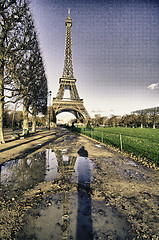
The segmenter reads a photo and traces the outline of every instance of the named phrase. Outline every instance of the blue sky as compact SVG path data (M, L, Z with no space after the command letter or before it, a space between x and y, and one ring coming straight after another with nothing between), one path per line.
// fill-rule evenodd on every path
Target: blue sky
M71 8L71 15L73 23L72 28L72 41L73 61L74 75L77 80L77 86L80 97L84 100L84 104L89 113L93 117L95 113L99 113L103 116L110 116L110 114L119 115L123 115L139 109L154 107L159 105L159 69L159 2L151 0L106 0L108 1L96 0L79 1L73 0L31 0L31 9L33 13L45 65L49 88L52 92L52 96L55 97L59 86L59 79L62 75L64 59L65 38L66 32L65 22L67 15L67 9ZM152 84L156 84L155 87L148 87Z

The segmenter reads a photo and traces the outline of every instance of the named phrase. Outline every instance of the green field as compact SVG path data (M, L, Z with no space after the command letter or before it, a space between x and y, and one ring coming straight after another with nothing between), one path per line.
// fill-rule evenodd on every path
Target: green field
M131 153L136 156L141 158L145 158L150 162L154 163L159 166L159 129L153 129L129 128L115 127L107 128L101 127L93 128L92 130L88 130L83 127L79 127L81 128L75 128L75 130L93 138L102 142L108 144L117 148L121 148L120 135L121 133L122 145L122 150L128 153Z

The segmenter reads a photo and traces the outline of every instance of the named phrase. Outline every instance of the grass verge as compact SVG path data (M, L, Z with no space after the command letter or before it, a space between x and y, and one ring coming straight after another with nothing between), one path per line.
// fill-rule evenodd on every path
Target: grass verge
M148 129L132 128L112 127L110 128L98 127L91 129L87 129L83 127L74 127L70 129L72 130L81 133L99 141L112 146L121 150L131 155L131 156L135 156L139 159L143 159L148 161L150 165L156 164L154 165L159 166L159 129Z

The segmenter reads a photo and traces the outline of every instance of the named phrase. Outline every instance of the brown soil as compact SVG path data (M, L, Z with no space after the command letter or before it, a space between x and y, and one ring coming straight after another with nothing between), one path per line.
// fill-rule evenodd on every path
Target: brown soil
M117 210L126 217L136 235L133 239L159 239L159 204L159 175L157 170L147 168L137 163L133 162L130 158L123 154L107 147L85 137L72 133L65 129L56 128L50 131L48 130L39 130L37 133L26 138L8 142L6 144L0 145L0 164L8 160L27 156L50 147L54 149L60 148L61 149L69 149L69 154L74 156L83 146L88 153L88 157L95 162L96 166L94 176L94 180L91 184L92 198L97 200L104 199L106 207L110 206L115 210ZM48 193L60 191L60 186L51 181L50 183L41 183L33 189L23 193L20 197L14 198L8 199L1 196L3 225L2 226L2 239L12 239L12 232L19 231L23 217L29 208L33 207L38 204L40 198ZM32 201L31 205L25 204Z

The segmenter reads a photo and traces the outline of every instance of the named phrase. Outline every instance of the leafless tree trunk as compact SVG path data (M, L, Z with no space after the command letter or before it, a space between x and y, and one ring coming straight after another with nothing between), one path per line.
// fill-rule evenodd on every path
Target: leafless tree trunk
M16 112L17 104L16 102L15 105L13 112L12 119L12 131L14 135L14 129L15 131L14 126L15 116Z
M35 133L36 131L36 116L37 110L36 112L36 107L33 108L32 121L32 132Z
M29 133L29 126L28 121L29 107L28 101L26 96L25 95L23 102L23 134L25 135Z
M4 139L3 126L3 121L4 105L4 86L3 82L4 72L4 68L2 59L0 59L1 62L0 67L0 143L5 143Z

